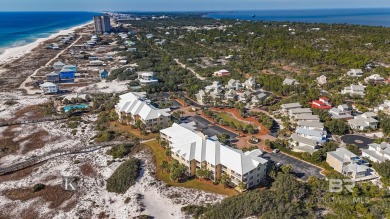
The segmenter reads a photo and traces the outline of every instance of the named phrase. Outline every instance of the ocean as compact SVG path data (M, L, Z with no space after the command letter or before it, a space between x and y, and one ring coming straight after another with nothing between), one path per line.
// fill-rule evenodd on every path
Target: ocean
M390 27L390 8L386 8L382 9L316 9L294 10L267 10L245 11L214 12L205 14L206 17L217 19L233 19L257 21L283 21L296 22L319 23L326 23L330 24L334 23L343 24L350 24L374 26L379 26Z
M62 30L66 29L92 21L92 17L98 13L86 12L0 12L0 53L8 48L22 46L33 42L39 38L45 38Z

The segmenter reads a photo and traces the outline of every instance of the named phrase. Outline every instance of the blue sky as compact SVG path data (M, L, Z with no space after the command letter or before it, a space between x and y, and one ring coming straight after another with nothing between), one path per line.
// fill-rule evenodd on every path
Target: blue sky
M273 9L295 9L328 8L390 8L390 0L0 0L0 11L120 11L172 11L227 10L250 10Z

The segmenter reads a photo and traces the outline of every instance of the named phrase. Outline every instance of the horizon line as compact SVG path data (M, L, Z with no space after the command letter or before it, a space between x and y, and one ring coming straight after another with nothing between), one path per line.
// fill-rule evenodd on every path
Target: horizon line
M102 10L104 11L84 10L25 10L15 11L11 10L7 11L1 11L0 9L0 13L9 12L78 12L101 13L118 13L131 12L140 13L144 12L151 13L202 13L223 12L227 12L250 11L283 11L306 10L348 10L371 9L390 9L390 7L381 8L377 7L361 8L357 7L355 8L295 8L287 9L289 8L281 9L274 8L264 9L228 9L206 10L153 10L139 10L119 11L113 10L108 11Z

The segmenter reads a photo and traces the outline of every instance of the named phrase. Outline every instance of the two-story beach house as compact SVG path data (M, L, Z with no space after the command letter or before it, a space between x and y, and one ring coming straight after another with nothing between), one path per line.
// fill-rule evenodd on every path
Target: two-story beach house
M353 180L357 181L361 180L369 175L370 175L370 168L368 167L368 163L355 154L344 148L337 148L336 151L327 152L327 156L326 161L330 166L338 172L353 179Z
M379 144L377 143L368 144L368 149L363 149L362 152L362 157L365 157L369 159L374 162L378 162L380 163L390 159L390 144L386 142L383 142Z

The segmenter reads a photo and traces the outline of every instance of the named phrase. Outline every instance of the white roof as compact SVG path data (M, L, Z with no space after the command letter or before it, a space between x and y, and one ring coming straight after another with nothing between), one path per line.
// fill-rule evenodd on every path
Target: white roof
M324 132L319 130L315 130L303 128L297 128L296 131L297 134L303 134L309 136L320 138L322 138L325 133Z
M281 107L285 109L294 108L298 108L303 106L299 103L298 102L294 103L282 104Z
M360 165L355 163L352 163L348 164L349 165L343 167L343 171L348 172L346 173L352 172L356 172L358 173L367 171L369 168L370 170L370 168L364 165Z
M53 83L49 82L45 82L45 83L38 85L41 87L56 87L57 85Z
M200 162L205 161L213 165L218 165L220 164L242 175L256 168L261 164L266 164L268 161L260 157L261 152L255 150L249 153L243 153L242 151L231 148L211 139L199 132L197 132L193 129L187 127L189 124L178 124L174 123L171 127L161 130L160 132L168 136L171 142L170 146L173 153L175 153L189 161L194 159Z
M58 66L56 65L64 66L66 65L62 62L60 61L58 61L53 64L53 65Z
M336 151L327 152L327 156L331 155L332 156L338 160L342 162L352 160L350 159L354 157L358 157L357 155L344 148L337 148Z
M312 113L311 109L309 108L296 108L294 109L290 109L289 112L291 114L297 114L308 113Z
M136 73L139 75L148 76L154 76L154 72L141 71Z
M317 120L319 121L320 119L318 115L306 114L301 114L296 116L296 120L311 120L315 121L313 120L317 121Z
M298 121L298 126L301 126L310 127L323 129L324 127L323 123L315 121L308 121L300 120L302 121Z
M294 133L291 135L291 139L294 141L298 142L314 147L318 145L318 141L311 139L306 138L298 135L299 134Z
M168 108L164 109L159 109L149 104L145 98L145 92L129 92L131 93L124 94L120 96L120 98L119 102L115 107L117 111L118 112L122 112L129 113L134 116L137 115L143 120L149 120L158 118L161 116L170 116L170 111L172 111Z

